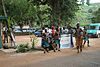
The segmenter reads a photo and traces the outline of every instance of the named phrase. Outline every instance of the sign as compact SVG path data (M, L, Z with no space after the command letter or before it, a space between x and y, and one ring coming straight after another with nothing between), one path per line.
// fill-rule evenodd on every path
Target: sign
M60 42L60 46L61 44L60 48L70 48L71 44L71 34L62 34L61 37Z
M8 19L8 17L0 17L0 19L5 20L3 19Z
M17 48L17 44L12 32L11 31L11 36L13 40L15 48L16 46Z

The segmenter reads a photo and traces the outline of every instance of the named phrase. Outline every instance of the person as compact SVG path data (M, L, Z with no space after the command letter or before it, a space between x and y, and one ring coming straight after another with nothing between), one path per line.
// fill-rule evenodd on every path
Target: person
M73 32L72 27L68 24L67 26L68 30L68 34L71 34L71 47L74 47L73 40Z
M47 29L45 29L45 34L48 39L49 36L49 31L48 33Z
M53 38L55 34L55 30L53 25L52 27L52 34Z
M60 33L58 28L57 26L55 35L56 47L59 52L60 50Z
M59 27L60 34L64 33L63 32L61 27Z
M55 39L53 35L52 36L51 41L51 45L54 51L55 52L56 52L56 48Z
M89 38L86 27L84 25L83 35L84 43L83 44L83 48L87 40L87 46L90 47L89 42Z
M10 27L8 27L8 35L10 38L11 42L11 46L12 46L13 40L12 35L11 37L12 28Z
M65 27L63 27L63 34L65 34Z
M42 27L41 32L42 33L41 35L42 37L45 33L45 29L46 28Z
M51 35L52 34L52 30L50 26L48 27L49 29L49 34Z
M46 35L43 36L43 41L42 46L44 49L44 53L47 53L45 52L49 53L49 43L46 37Z
M3 29L4 39L4 43L7 41L8 44L8 33L7 35L8 31L7 33L7 27L5 27Z
M82 52L82 48L83 38L83 32L81 28L80 29L80 25L81 24L77 23L77 27L75 31L76 31L75 34L76 43L77 49L77 53Z

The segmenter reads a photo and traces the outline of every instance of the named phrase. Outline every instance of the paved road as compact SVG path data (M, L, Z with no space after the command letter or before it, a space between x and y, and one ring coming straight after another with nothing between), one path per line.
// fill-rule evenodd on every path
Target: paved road
M96 51L87 52L86 54L86 52L78 54L75 54L70 56L66 56L58 57L53 59L49 59L42 61L40 61L36 63L30 63L25 65L25 64L19 67L100 67L100 50L96 50Z
M96 38L94 39L90 39L90 46L92 47L87 47L87 45L85 45L85 48L84 48L82 53L78 54L77 53L76 54L77 50L72 48L68 49L62 49L61 52L57 52L59 51L55 52L51 51L52 52L44 54L42 53L36 53L38 52L34 53L35 52L20 53L16 54L18 53L11 54L13 53L10 54L0 53L0 67L100 67L100 38Z

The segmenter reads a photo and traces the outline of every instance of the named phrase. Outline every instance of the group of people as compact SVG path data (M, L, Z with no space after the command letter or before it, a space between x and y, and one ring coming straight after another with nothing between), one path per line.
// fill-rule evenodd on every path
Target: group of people
M44 53L47 53L45 52L49 53L49 50L54 50L52 51L56 52L56 50L60 51L60 42L61 36L60 38L61 34L67 34L65 33L66 31L64 27L63 28L58 26L54 27L55 26L49 26L49 25L46 27L42 27L42 36L41 34L42 38L42 46L44 50ZM84 29L82 29L81 30L80 25L81 24L77 23L76 27L72 27L69 25L67 26L68 32L66 33L71 34L71 37L74 37L72 35L76 36L75 37L76 42L75 45L76 43L77 53L82 52L82 47L83 49L85 44L87 41L87 45L89 48L89 39L86 27L84 25ZM74 34L73 31L73 30L75 30Z
M61 28L57 26L57 27L52 26L48 26L47 28L42 27L42 46L44 49L44 53L49 52L49 50L54 50L55 53L57 49L59 52L60 50L60 36L63 32L64 33Z

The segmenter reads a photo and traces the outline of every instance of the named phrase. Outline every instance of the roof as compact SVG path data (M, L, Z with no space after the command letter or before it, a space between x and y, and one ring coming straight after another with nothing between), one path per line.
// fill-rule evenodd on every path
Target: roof
M94 24L90 24L90 26L100 26L100 23L96 23Z
M4 19L2 20L8 19L8 17L0 17L0 19Z

